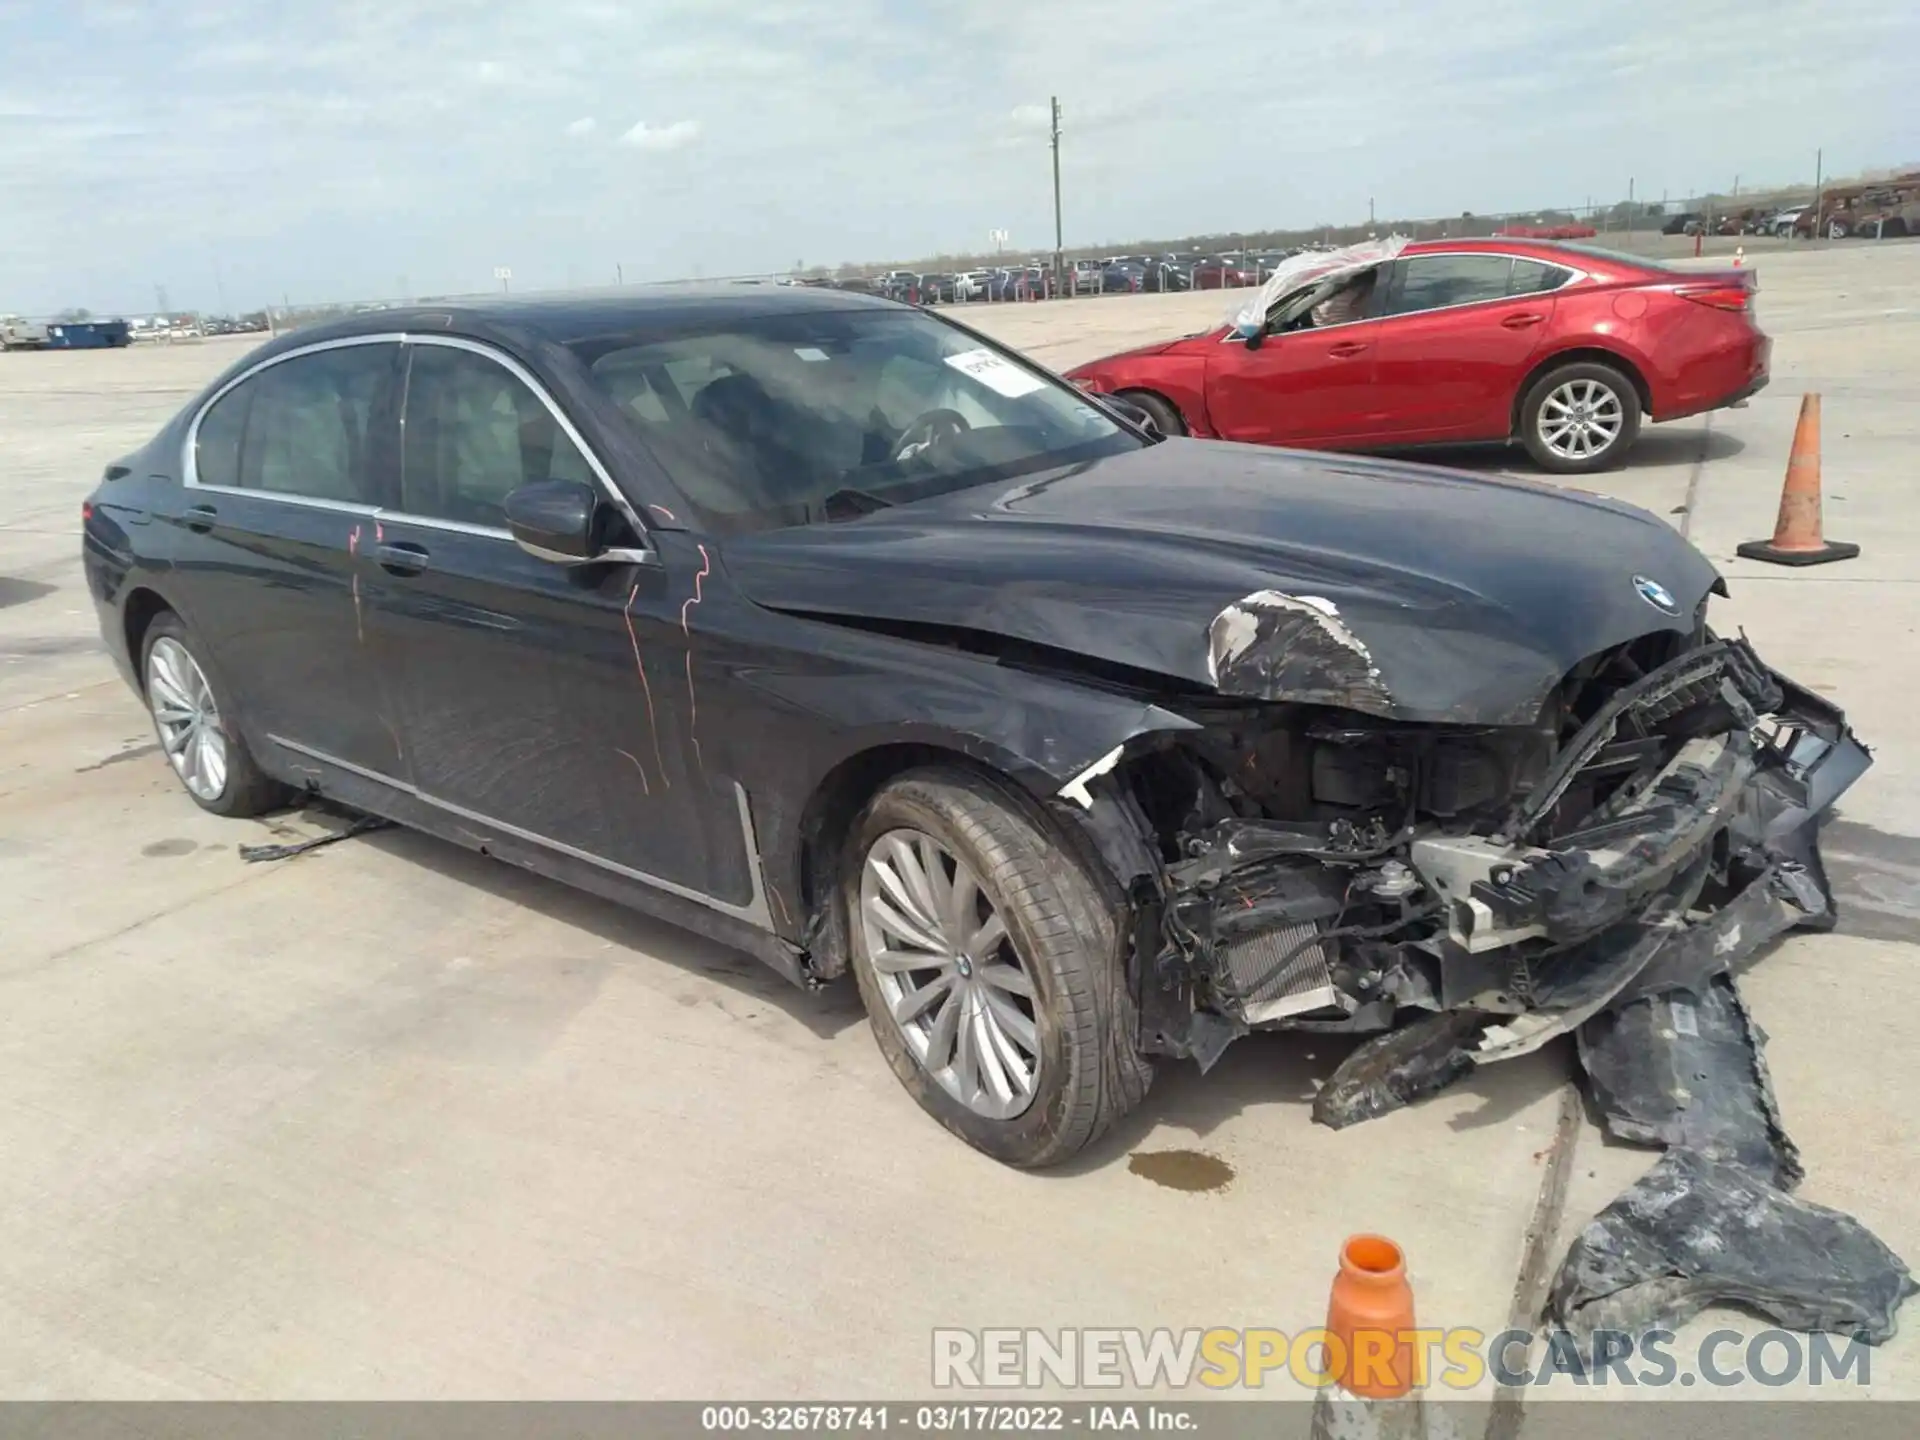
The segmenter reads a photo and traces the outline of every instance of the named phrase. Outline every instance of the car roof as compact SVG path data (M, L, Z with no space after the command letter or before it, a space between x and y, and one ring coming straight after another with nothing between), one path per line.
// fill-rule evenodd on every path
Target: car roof
M1430 253L1485 253L1516 256L1588 271L1599 269L1626 271L1641 271L1659 268L1653 264L1625 254L1600 256L1590 249L1580 249L1546 239L1499 238L1493 239L1429 240L1409 243L1401 253L1407 255Z
M361 313L288 333L274 349L299 347L330 339L396 331L439 332L488 338L505 332L562 345L606 336L640 334L656 327L665 333L711 322L748 321L774 315L870 309L905 309L895 302L868 293L824 287L759 283L706 285L625 287L549 296L505 297L399 307Z

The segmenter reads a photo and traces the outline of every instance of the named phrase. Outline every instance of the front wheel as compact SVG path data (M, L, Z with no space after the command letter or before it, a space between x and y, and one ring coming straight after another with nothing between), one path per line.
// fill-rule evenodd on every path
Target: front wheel
M1032 1168L1056 1163L1076 1153L1140 1101L1152 1078L1151 1064L1136 1048L1136 1018L1120 961L1115 907L1067 852L1023 808L989 782L962 771L938 769L904 775L877 793L853 828L842 883L855 976L880 1049L903 1085L934 1118L974 1147L1008 1164Z
M1172 437L1185 436L1188 430L1181 413L1172 403L1161 396L1148 391L1118 391L1116 397L1130 402L1151 416L1164 436Z
M1619 371L1603 363L1577 362L1550 370L1532 385L1520 409L1520 438L1536 464L1554 474L1584 474L1612 468L1621 462L1634 443L1641 423L1641 406L1634 385Z

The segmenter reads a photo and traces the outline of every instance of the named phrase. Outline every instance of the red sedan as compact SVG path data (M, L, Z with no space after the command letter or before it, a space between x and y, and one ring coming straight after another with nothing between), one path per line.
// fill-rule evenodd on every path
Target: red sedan
M1737 403L1767 384L1771 342L1754 321L1755 270L1687 271L1576 244L1482 240L1409 244L1390 257L1362 246L1344 267L1338 251L1299 283L1279 276L1258 299L1264 306L1232 326L1098 360L1069 372L1084 389L1125 397L1152 415L1166 432L1316 449L1389 449L1423 444L1519 440L1542 469L1581 474L1618 465L1633 444L1643 420L1673 419Z

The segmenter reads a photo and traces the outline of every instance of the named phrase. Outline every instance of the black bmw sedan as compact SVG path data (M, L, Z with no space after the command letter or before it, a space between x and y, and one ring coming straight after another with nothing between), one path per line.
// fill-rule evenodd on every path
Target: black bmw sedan
M314 792L712 933L812 987L853 971L883 1053L917 1101L967 1141L1010 1163L1039 1166L1071 1155L1142 1098L1158 1056L1211 1060L1248 1029L1290 1026L1391 1038L1436 1018L1470 1065L1526 1053L1626 992L1651 959L1646 937L1692 934L1703 955L1737 957L1763 933L1831 920L1812 823L1868 763L1838 711L1707 627L1715 569L1660 519L1598 497L1393 463L1173 439L959 325L879 298L797 286L383 311L275 339L224 374L141 450L110 467L85 508L84 564L109 648L150 710L167 759L195 803L224 816L256 815Z

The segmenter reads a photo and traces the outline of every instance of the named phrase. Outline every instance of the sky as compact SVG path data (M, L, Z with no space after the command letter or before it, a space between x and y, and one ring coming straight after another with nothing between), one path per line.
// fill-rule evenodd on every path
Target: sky
M1053 222L1046 105L1061 98L1064 239L1069 246L1363 220L1371 198L1381 218L1529 209L1660 195L1810 179L1819 147L1828 174L1920 161L1920 5L1913 0L1621 0L1577 7L1548 0L1198 0L82 0L0 0L0 313L148 312L161 286L176 311L485 291L505 266L517 291L981 252L999 228L1023 254L1051 249Z

